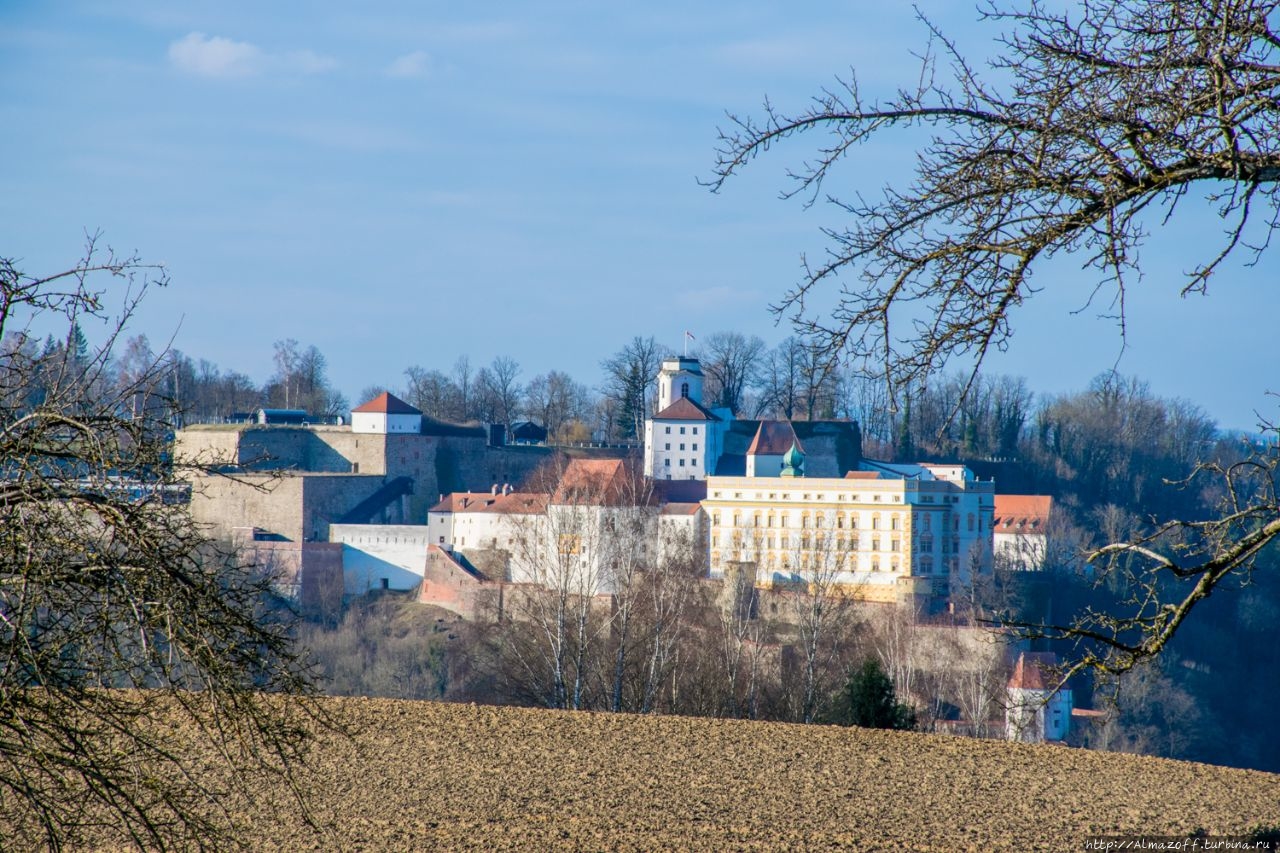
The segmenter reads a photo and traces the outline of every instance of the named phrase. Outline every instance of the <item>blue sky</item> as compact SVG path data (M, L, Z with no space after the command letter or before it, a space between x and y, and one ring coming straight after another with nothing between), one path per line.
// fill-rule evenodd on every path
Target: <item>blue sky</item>
M822 251L821 226L839 224L839 211L778 201L784 173L810 150L803 139L780 147L715 196L697 184L713 166L716 131L727 111L755 113L766 94L779 107L796 107L853 65L866 92L885 92L913 78L924 32L905 3L723 3L703 9L659 1L624 9L597 3L197 3L10 0L0 6L0 162L7 199L0 207L0 254L21 258L30 273L64 267L78 255L85 230L101 230L110 245L168 265L173 285L148 297L135 328L262 382L271 372L272 342L290 336L325 352L333 381L352 399L368 384L398 385L409 364L447 370L462 353L478 365L508 354L523 364L523 379L555 367L595 385L600 361L636 334L679 345L682 333L737 329L775 342L783 337L766 306L798 278L800 253ZM1023 376L1038 392L1074 391L1111 366L1149 380L1157 394L1190 398L1228 427L1252 427L1255 411L1275 415L1273 335L1278 261L1231 266L1214 281L1209 298L1178 298L1176 276L1192 249L1220 226L1207 216L1158 234L1145 255L1147 276L1130 297L1129 340L1123 355L1113 323L1082 307L1093 284L1067 259L1041 274L1045 290L1024 309L1012 350L993 361L992 370ZM840 192L873 191L910 164L910 147L888 137L843 164ZM923 9L977 55L994 49L968 4L932 2Z

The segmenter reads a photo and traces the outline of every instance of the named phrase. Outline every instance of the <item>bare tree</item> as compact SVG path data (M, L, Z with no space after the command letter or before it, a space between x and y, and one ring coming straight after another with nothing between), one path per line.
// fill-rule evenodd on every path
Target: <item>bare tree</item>
M585 387L576 382L566 373L554 370L531 379L526 389L524 409L528 415L539 420L551 438L558 438L565 425L585 415L587 392Z
M406 391L408 402L430 417L446 420L453 420L457 407L458 390L451 380L438 370L427 370L417 365L406 368L405 373L408 384Z
M483 368L476 376L476 396L480 398L480 406L485 420L491 423L506 424L509 429L520 406L521 397L524 397L524 390L516 380L520 372L520 364L510 357L498 356L488 368Z
M842 531L837 536L835 511L819 511L813 515L816 526L812 531L804 530L793 533L790 546L796 555L799 580L787 589L792 621L797 632L803 665L798 719L805 724L814 722L821 705L836 687L847 666L842 656L856 612L850 575L852 569L850 557L856 553Z
M764 341L757 336L749 336L736 332L717 332L709 336L701 348L700 354L703 371L707 380L706 399L713 401L715 405L726 407L736 414L742 411L746 390L755 383L760 361L765 351Z
M713 188L784 137L827 130L832 136L797 173L789 194L816 200L839 161L868 139L898 127L928 127L933 139L920 151L912 183L888 189L880 200L837 203L852 216L848 228L832 230L832 253L783 298L777 309L830 358L841 355L892 381L894 392L917 386L953 359L968 360L970 389L986 354L1009 344L1013 312L1035 293L1031 273L1053 254L1074 253L1096 276L1092 294L1113 304L1124 329L1126 287L1140 272L1138 260L1150 216L1173 218L1190 192L1199 191L1225 222L1226 235L1188 270L1182 293L1204 292L1214 272L1238 250L1255 260L1280 221L1280 37L1273 0L1101 0L1064 11L1030 0L1011 8L992 5L984 17L1005 27L1002 55L992 62L998 82L987 81L934 26L918 84L882 101L866 98L854 78L823 93L808 110L790 116L767 106L763 119L736 118L722 137ZM1145 541L1111 544L1097 558L1136 557L1145 565L1132 582L1144 591L1124 614L1089 615L1065 633L1092 643L1082 663L1119 671L1161 651L1194 607L1228 579L1246 577L1259 551L1280 533L1280 509L1273 499L1274 456L1236 467L1207 466L1197 473L1219 478L1228 497L1221 516L1209 522L1171 522ZM812 313L822 287L839 284L838 302L829 313ZM938 81L938 58L950 64L952 80Z
M549 707L578 710L594 707L599 702L597 677L603 653L603 639L609 629L610 604L604 596L613 591L613 530L616 526L614 480L595 469L585 469L567 478L567 460L558 459L542 467L531 476L530 489L539 496L540 511L511 517L511 578L527 585L512 597L512 618L505 628L504 644L510 663L506 674L524 695Z
M153 369L133 370L117 385L100 382L132 311L158 269L99 249L91 238L84 259L67 271L48 276L29 276L8 259L0 259L0 334L6 337L28 323L101 324L107 340L79 356L73 348L0 363L5 389L39 386L39 395L5 395L0 420L0 833L54 849L83 846L106 827L119 827L113 846L132 844L145 849L223 848L232 842L234 818L210 773L193 771L192 751L208 748L237 771L243 793L257 773L290 776L307 738L299 722L309 705L295 698L311 688L284 626L266 610L272 580L245 567L231 565L203 537L187 511L180 471L174 471L168 439L172 407L163 395L164 379ZM125 296L116 299L97 281L123 278ZM103 306L122 304L116 317ZM294 694L288 702L270 693Z

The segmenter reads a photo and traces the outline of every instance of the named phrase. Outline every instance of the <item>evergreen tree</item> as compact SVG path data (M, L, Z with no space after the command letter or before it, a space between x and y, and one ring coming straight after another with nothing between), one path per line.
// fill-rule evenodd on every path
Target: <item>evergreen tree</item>
M876 658L869 658L858 668L852 671L844 688L836 698L836 710L832 720L840 724L872 728L910 730L916 726L916 715L913 708L897 701L892 682Z

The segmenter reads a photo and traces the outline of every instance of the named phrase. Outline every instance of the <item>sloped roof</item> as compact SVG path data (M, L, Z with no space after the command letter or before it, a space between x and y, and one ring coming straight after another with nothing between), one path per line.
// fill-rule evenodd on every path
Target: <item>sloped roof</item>
M845 474L845 479L870 480L880 479L881 475L879 471L858 471L850 471Z
M661 514L666 515L695 515L701 508L701 503L677 503L673 502L662 505Z
M633 502L647 497L648 490L623 459L578 459L570 459L561 476L551 502L557 504L572 503L608 505Z
M430 508L429 512L457 512L467 509L473 509L483 505L485 501L496 498L491 492L453 492L443 496L439 502Z
M1043 532L1048 522L1052 506L1052 497L1036 495L1004 495L996 494L994 498L994 510L993 525L995 529L1022 532Z
M654 420L719 421L719 417L706 408L686 397L682 397L654 416Z
M399 414L422 415L421 411L396 397L388 392L384 392L371 400L352 410L359 413Z
M790 422L774 420L762 420L747 451L749 455L782 455L787 453L794 444L803 454L804 450Z
M505 495L490 496L483 506L476 507L474 511L481 512L516 515L523 514L540 514L545 511L549 498L544 494L525 492L512 492Z
M1051 690L1050 684L1053 680L1052 671L1057 665L1057 656L1052 653L1031 653L1025 652L1020 654L1007 686L1012 689Z

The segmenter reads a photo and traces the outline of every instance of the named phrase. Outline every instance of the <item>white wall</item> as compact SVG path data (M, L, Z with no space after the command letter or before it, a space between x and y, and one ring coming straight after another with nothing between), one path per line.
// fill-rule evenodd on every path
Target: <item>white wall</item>
M388 433L403 434L421 433L421 415L413 414L390 414L371 412L352 412L351 421L351 429L353 433L365 433L384 434Z
M356 595L381 588L383 579L387 580L387 588L397 590L412 590L421 582L425 568L427 545L432 541L428 525L330 525L330 541L341 543L343 547L344 588L347 595Z
M709 450L713 449L717 437L707 421L688 421L648 420L646 424L646 475L656 479L686 480L691 479L705 480L708 472L707 463Z

